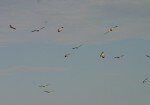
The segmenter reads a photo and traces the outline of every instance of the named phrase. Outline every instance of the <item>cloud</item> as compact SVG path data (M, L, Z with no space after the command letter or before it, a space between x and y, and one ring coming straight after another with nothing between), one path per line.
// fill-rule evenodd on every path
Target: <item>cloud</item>
M33 67L25 66L19 65L21 66L15 66L7 68L1 69L0 70L0 75L8 75L12 74L21 73L36 72L60 72L66 70L64 68L58 67Z

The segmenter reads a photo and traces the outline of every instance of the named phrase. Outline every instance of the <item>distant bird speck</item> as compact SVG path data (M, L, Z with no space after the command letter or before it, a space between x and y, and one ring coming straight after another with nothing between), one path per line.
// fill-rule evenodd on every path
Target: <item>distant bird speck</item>
M100 54L100 58L105 58L105 56L104 52L101 52Z
M38 32L46 27L41 27L41 28L30 31L33 32Z
M9 26L10 28L14 30L16 30L16 28L14 26L10 25Z
M148 80L149 78L148 77L146 78L141 82L144 83L148 82Z
M56 30L59 32L61 32L62 31L64 27L61 27Z
M77 49L82 46L82 44L81 45L71 48L73 49Z
M48 93L55 92L53 90L49 91L50 90L46 90L43 92Z
M121 58L125 55L120 55L122 56L116 56L113 58Z
M49 85L39 85L39 87L47 87Z
M114 26L112 27L105 32L104 34L106 34L114 30L114 29L118 27L119 26Z
M149 58L150 58L150 55L144 55Z
M64 58L67 59L69 57L70 53L68 53L64 55Z

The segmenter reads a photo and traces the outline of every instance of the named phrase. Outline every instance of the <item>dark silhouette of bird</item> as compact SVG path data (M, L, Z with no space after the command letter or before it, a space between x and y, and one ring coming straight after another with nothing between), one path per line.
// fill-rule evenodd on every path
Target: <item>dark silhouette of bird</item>
M146 78L141 82L144 83L148 82L149 77Z
M68 59L67 58L69 57L70 53L68 53L64 55L64 58Z
M101 52L100 54L100 58L105 58L105 56L104 52Z
M46 90L43 92L48 93L55 92L53 90L49 91L50 90Z
M41 27L41 28L30 31L33 32L38 32L46 27Z
M39 87L47 87L49 85L39 85Z
M16 30L16 28L14 26L10 25L9 26L10 28L14 30Z
M114 29L118 27L119 26L114 26L112 27L105 32L104 34L106 34L114 30Z
M51 84L46 84L44 85L39 85L39 87L47 87Z
M150 58L150 55L144 55L149 58Z
M113 58L121 58L125 55L120 55L122 56L116 56Z
M81 45L71 48L73 49L77 49L82 46L82 44Z
M61 27L56 30L59 32L61 32L62 31L64 27Z

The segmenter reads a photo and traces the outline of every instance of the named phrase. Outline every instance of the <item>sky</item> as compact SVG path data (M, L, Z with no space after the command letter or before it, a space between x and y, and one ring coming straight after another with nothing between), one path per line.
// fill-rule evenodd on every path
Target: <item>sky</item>
M150 16L149 12L150 8L150 0L70 0L0 0L0 85L0 101L2 105L80 105L149 105L150 101L149 99L150 95L150 83L143 84L142 81L146 78L150 76L150 59L144 55L150 55L150 37L149 33L150 21ZM113 26L119 26L107 34L103 34ZM100 54L103 50L106 56L104 59L100 58ZM46 27L38 32L31 32L31 31L42 27ZM64 27L61 32L56 32L59 27ZM71 49L82 44L82 46L75 50ZM118 59L113 58L116 56L120 56L124 55L122 58ZM70 54L67 59L64 58L64 54ZM48 87L39 87L40 85L44 85L48 83ZM11 29L9 25L16 27L16 30ZM43 91L49 91L54 90L50 94Z

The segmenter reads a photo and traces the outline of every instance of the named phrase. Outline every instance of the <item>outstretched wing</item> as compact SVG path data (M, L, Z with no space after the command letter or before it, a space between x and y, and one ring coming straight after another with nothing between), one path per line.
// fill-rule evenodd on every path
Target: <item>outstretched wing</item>
M145 56L150 58L150 56L149 55L145 55Z
M9 25L10 28L16 30L16 28L11 25Z

